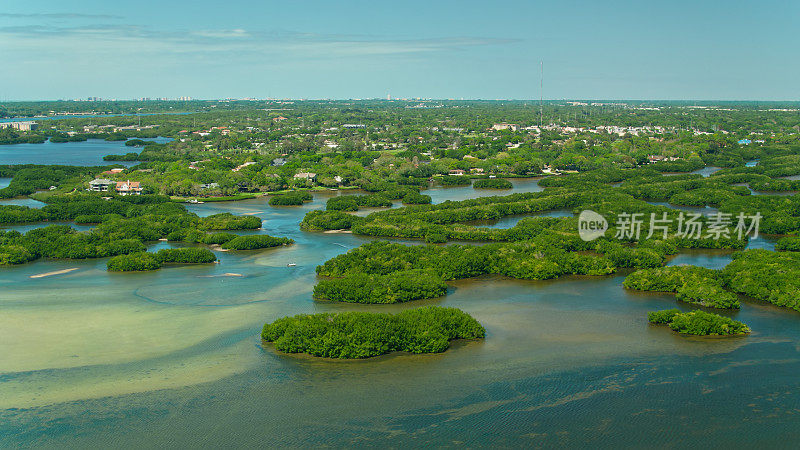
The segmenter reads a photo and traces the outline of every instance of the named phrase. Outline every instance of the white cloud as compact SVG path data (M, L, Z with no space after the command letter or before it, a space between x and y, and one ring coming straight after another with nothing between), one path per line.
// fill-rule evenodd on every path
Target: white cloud
M48 52L48 57L59 54L68 57L77 53L89 56L102 54L106 52L123 56L134 56L141 53L188 54L200 53L205 54L217 52L234 55L280 55L285 58L305 58L346 57L391 55L463 50L480 46L509 44L514 40L472 37L451 37L420 39L409 39L364 35L317 34L287 31L250 31L243 29L199 30L186 32L176 31L167 32L139 26L102 24L78 26L37 25L28 25L0 27L0 35L8 44L8 49L30 49L38 47L42 51L28 54L27 58L36 58Z
M73 13L0 13L0 18L25 19L123 19L122 16L106 14L95 14Z
M201 37L214 38L239 38L250 37L250 34L246 30L240 29L235 29L231 30L214 30L196 31L191 34Z

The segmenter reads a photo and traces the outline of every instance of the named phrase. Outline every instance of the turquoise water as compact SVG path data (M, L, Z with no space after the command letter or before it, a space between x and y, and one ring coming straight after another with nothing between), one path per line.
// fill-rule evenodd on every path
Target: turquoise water
M709 166L690 172L691 173L696 174L700 174L704 177L707 177L712 174L720 170L721 168L719 167Z
M544 189L538 185L539 178L528 178L524 179L508 179L514 185L512 189L497 190L495 189L475 189L470 186L447 187L435 186L421 192L432 197L432 203L440 203L447 200L458 201L479 197L492 196L503 196L516 193L529 192L538 192Z
M105 272L105 260L69 261L42 260L26 265L0 269L0 447L32 446L49 448L212 447L457 447L656 446L717 448L751 446L791 447L799 436L800 314L746 299L740 312L725 313L749 324L754 332L748 337L728 339L685 338L646 322L646 311L675 307L689 309L669 294L630 292L621 287L625 273L607 277L570 277L538 283L491 276L453 282L447 297L402 305L342 305L312 301L315 265L370 240L347 233L306 233L296 226L307 211L324 207L325 200L338 192L324 192L302 207L271 208L265 198L234 202L187 205L201 216L225 211L256 215L265 220L261 232L294 238L294 246L247 252L217 252L221 264L201 266L173 266L152 273L118 274ZM258 334L263 323L285 315L343 310L396 311L427 304L458 307L473 315L488 328L485 341L456 343L446 353L430 355L395 354L363 361L331 361L277 353L261 344ZM729 251L697 251L680 254L669 262L721 267L729 261ZM469 187L432 190L437 201L481 194ZM517 184L519 190L539 188L534 182ZM74 271L36 278L30 277L70 269ZM750 245L770 246L769 238ZM153 249L172 245L158 241Z
M558 209L560 210L542 211L544 212L508 216L495 220L478 220L466 222L470 225L491 228L507 229L516 226L520 220L529 217L574 217L572 211L567 209Z
M0 199L0 205L9 205L26 206L32 208L39 208L44 207L45 203L33 199L27 198L14 198L12 199Z
M28 198L17 198L13 199L0 199L0 205L12 205L25 206L35 208L41 208L44 204L44 203ZM11 178L0 178L0 189L7 187L11 183Z
M683 211L688 213L699 214L707 216L718 213L718 209L714 207L709 206L701 207L695 206L691 206L673 205L667 202L646 202L655 206L662 206L677 210Z
M75 142L53 143L49 141L39 144L22 144L0 145L0 165L9 164L55 164L89 166L117 164L128 166L137 164L137 162L102 161L104 156L110 154L123 154L131 152L140 152L141 148L124 146L124 141L108 141L96 139L90 139L82 142ZM147 139L161 143L170 141L171 138L159 138Z

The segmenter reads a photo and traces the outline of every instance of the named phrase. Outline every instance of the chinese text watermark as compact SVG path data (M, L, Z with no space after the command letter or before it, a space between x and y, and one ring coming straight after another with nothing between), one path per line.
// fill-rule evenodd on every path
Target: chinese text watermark
M670 217L666 211L660 214L652 213L618 213L615 224L615 238L619 239L638 240L643 237L647 239L653 238L660 239L676 238L697 239L711 239L715 240L735 238L741 240L746 237L757 238L762 215L758 212L749 215L742 212L735 215L731 213L715 212L711 214L704 220L702 214L679 212L677 216ZM578 229L580 237L585 241L590 241L605 235L608 228L608 223L602 215L590 210L583 210L579 216Z

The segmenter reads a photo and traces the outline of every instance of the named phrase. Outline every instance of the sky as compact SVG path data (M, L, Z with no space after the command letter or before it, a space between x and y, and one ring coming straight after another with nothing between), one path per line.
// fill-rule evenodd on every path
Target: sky
M35 1L4 0L0 5L0 100L38 100L95 97L124 99L144 97L243 98L394 98L537 99L551 99L800 100L800 32L800 2L795 0L591 1L560 0L542 1L403 0L399 1L302 0L266 1L225 0ZM543 65L543 88L540 92L540 69Z

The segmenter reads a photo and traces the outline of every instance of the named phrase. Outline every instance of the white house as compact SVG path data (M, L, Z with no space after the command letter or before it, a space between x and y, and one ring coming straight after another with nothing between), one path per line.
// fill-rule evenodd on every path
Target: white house
M89 189L90 191L99 192L108 192L111 185L116 183L108 179L98 179L91 180L89 183L90 188Z
M301 179L312 182L316 180L316 173L313 173L301 172L296 174L292 177L295 179Z
M133 195L141 195L142 189L140 186L140 182L127 180L128 181L121 181L116 183L116 190L118 194L122 196Z
M501 123L497 124L493 124L492 129L496 131L505 130L517 131L520 127L516 124L504 123Z

